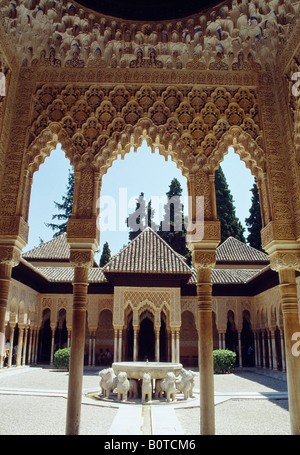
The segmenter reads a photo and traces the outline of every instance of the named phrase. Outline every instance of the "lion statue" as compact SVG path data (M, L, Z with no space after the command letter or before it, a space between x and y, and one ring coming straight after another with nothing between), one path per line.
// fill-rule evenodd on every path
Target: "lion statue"
M194 373L190 370L186 370L182 367L180 378L176 379L175 384L178 391L184 394L184 399L186 400L193 397L194 377Z
M109 369L104 369L99 372L100 380L100 386L102 390L102 394L106 397L109 398L111 392L113 391L117 384L117 379L112 368L107 368Z
M127 373L125 372L120 372L117 377L118 382L117 383L117 390L118 400L127 401L128 394L129 388L129 381L127 378Z
M172 372L168 372L165 379L162 380L160 384L161 389L164 391L168 402L172 401L170 400L176 401L176 387L175 382L176 378L174 373Z
M149 373L144 373L142 383L142 401L146 401L146 395L148 400L148 401L152 401L152 386L151 377Z

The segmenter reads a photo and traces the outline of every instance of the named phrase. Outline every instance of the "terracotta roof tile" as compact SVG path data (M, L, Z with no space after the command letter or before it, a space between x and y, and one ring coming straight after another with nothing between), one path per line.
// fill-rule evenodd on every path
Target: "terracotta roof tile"
M250 280L254 278L260 274L262 270L252 269L213 269L211 273L212 283L215 284L246 284ZM195 285L197 282L197 275L196 270L193 270L193 274L188 283L188 284Z
M108 282L104 274L111 272L185 274L190 275L189 284L196 284L196 271L188 266L182 256L177 253L155 232L151 228L147 228L120 252L112 257L104 268L94 267L89 270L89 282L94 283ZM267 255L241 242L233 237L230 237L217 248L216 257L218 263L228 264L228 268L218 269L218 265L212 272L212 284L245 284L261 272L262 267L269 264L269 259ZM68 261L70 256L69 247L65 233L27 252L22 255L23 260ZM40 266L34 268L51 282L72 282L74 274L73 267ZM247 269L247 264L263 265L260 269ZM234 264L241 264L241 268L229 268Z
M65 261L69 260L70 256L70 250L69 246L67 242L66 233L63 233L55 238L36 247L24 253L24 254L21 256L27 260L48 260Z
M216 254L216 258L217 262L235 263L260 264L269 264L269 259L268 255L232 237L228 237L221 245L217 247Z
M35 267L35 269L39 271L48 281L53 282L72 282L74 277L74 269L71 267ZM89 270L89 283L98 283L107 282L107 281L103 273L101 268L96 267Z
M191 269L186 263L183 257L175 252L160 236L149 227L143 231L119 253L113 256L103 269L104 273L109 272L154 273L191 274Z

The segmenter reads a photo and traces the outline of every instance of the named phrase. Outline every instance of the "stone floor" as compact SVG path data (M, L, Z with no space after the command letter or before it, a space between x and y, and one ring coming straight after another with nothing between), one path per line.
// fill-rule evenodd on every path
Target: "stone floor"
M284 373L242 369L226 375L215 375L215 418L217 435L290 435L286 379ZM0 370L0 435L65 435L65 430L68 380L68 372L45 367L28 367L14 368ZM105 402L89 398L86 394L99 391L99 368L84 370L80 435L104 435L108 437L115 435L171 435L176 436L200 434L199 373L196 378L195 391L195 398L186 403L181 400L174 404L158 404L134 405L126 403Z

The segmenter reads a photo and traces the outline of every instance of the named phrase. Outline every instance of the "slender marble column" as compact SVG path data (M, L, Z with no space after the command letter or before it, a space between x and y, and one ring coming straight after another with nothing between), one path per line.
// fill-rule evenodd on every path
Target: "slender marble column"
M276 331L272 330L270 332L271 339L272 351L272 360L273 370L277 370L278 369L277 354L275 338L275 332Z
M243 367L242 357L242 353L241 338L241 333L242 332L238 331L238 342L239 358L239 367Z
M14 330L15 324L10 324L10 347L8 361L7 368L11 367L12 363L13 345L14 334Z
M175 332L173 329L171 333L172 345L172 351L171 355L172 361L174 364L176 360L176 355L175 338Z
M32 333L33 331L31 327L29 327L29 334L28 351L28 363L30 366L31 362L32 345L32 341L33 337L32 338L33 333Z
M179 363L180 359L180 331L178 330L176 330L176 362Z
M297 287L296 283L295 270L289 268L283 269L282 267L279 271L280 284L282 307L285 341L286 366L287 372L288 395L290 420L291 424L291 433L295 435L300 435L300 382L299 378L300 374L300 361L299 350L295 349L297 337L300 337L300 331L298 307Z
M280 331L280 335L281 349L282 367L282 371L285 372L286 370L285 352L284 339L283 333L283 329L281 327Z
M5 320L8 297L11 275L12 265L5 263L1 263L0 266L0 370L3 366L3 356L5 341Z
M199 342L200 346L199 353L200 385L200 431L202 435L211 435L215 433L214 389L213 348L212 313L212 294L211 269L199 267L197 271L198 278L197 283L198 306L199 324Z
M89 343L89 349L88 362L88 366L91 366L92 358L92 335L90 332Z
M82 389L83 371L84 355L85 333L86 310L89 267L76 267L75 265L74 270L73 297L72 328L69 373L68 398L67 407L66 434L71 435L79 434L81 407Z
M118 347L118 361L121 362L122 360L122 329L119 329L119 338L118 342L119 340Z
M115 328L114 333L114 361L118 361L118 330L116 329Z
M23 346L23 342L24 326L20 324L19 327L18 344L17 356L16 361L16 366L20 366L21 364L22 350Z
M96 332L95 330L92 334L93 342L93 346L92 350L93 348L92 362L92 366L95 366L96 360Z
M137 327L133 327L134 332L133 335L133 361L136 362L138 357L138 348L137 343L138 329Z
M267 333L268 339L268 343L269 359L269 369L272 369L273 367L273 353L272 348L271 335L271 331L268 330Z
M22 365L25 365L26 363L27 344L28 331L28 327L25 327L24 332L23 350L22 361Z
M35 339L34 354L34 363L37 364L38 347L39 331L40 330L36 329Z
M53 365L54 357L54 347L55 333L55 329L56 329L55 325L51 325L52 336L51 339L51 350L50 361L50 365Z
M160 361L160 328L156 328L158 329L155 329L155 361L158 362Z
M257 337L257 333L255 330L254 335L254 345L255 361L255 367L259 366L258 365L258 348Z
M265 368L266 368L266 352L265 335L265 331L263 331L262 334L262 355L263 353L262 357L263 361L262 367Z

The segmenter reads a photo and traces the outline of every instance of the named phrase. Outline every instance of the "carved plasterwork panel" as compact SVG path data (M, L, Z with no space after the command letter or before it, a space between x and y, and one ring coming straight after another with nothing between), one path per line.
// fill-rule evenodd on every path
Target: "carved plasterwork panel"
M127 153L131 147L137 148L145 138L149 146L158 149L160 153L166 155L170 154L185 175L194 168L201 165L209 169L210 158L222 137L234 127L238 127L244 144L248 141L246 154L251 157L252 162L256 163L255 149L259 148L258 144L261 136L260 127L256 109L257 101L255 90L247 88L231 89L220 86L214 89L198 86L170 86L164 87L143 85L136 87L119 84L115 86L68 84L40 84L33 98L32 107L32 120L29 136L27 159L28 166L35 169L60 139L72 164L76 165L83 160L91 162L104 174L117 155ZM50 132L54 132L56 139L51 141Z
M169 322L170 326L180 326L180 288L155 288L115 287L114 298L114 327L123 327L125 323L125 312L131 310L133 313L133 322L135 325L139 325L140 315L146 310L153 314L154 318L154 325L158 327L160 326L161 311L163 311L166 315Z

